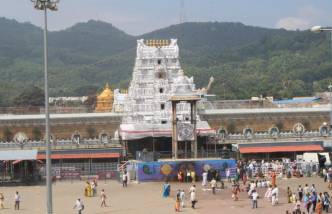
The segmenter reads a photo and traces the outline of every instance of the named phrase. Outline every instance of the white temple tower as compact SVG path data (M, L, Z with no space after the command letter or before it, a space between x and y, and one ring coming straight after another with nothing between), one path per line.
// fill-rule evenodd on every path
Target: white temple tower
M193 77L189 78L185 76L179 61L179 49L176 39L166 40L145 40L142 39L137 41L137 50L135 64L133 71L133 75L128 89L128 93L124 102L124 114L122 123L119 132L120 136L123 141L127 141L146 138L147 137L167 137L171 138L172 134L172 126L171 122L172 112L172 108L170 98L174 95L184 93L201 94L196 89L193 81ZM184 121L189 120L190 114L190 105L187 103L181 103L177 105L177 117L179 121ZM197 131L198 136L205 136L213 134L214 130L210 128L206 121L201 121L197 115Z

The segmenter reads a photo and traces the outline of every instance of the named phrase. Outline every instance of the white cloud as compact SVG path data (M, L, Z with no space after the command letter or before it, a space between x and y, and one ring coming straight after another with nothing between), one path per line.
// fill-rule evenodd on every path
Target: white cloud
M298 13L299 17L305 17L311 19L319 19L324 17L325 15L324 11L318 9L310 5L305 5L307 6L304 6L298 9Z
M320 20L326 20L327 18L326 13L322 10L315 7L311 5L305 5L298 8L296 13L293 15L279 19L275 25L278 28L283 28L289 30L296 30L298 29L303 30L308 29L314 25L316 25L322 21Z
M311 27L311 25L310 21L306 20L305 18L293 17L284 17L286 18L282 18L276 23L276 27L279 28L283 28L289 30L295 30L299 29L302 30L307 29Z

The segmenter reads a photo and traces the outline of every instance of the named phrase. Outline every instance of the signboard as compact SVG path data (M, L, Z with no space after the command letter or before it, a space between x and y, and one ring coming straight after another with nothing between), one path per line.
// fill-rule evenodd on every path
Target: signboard
M178 141L193 141L194 139L194 128L192 124L186 123L178 123L177 125Z
M97 172L98 179L115 179L117 176L116 171L101 171Z
M54 176L58 178L64 179L73 178L80 178L81 174L81 173L80 169L73 167L52 167L52 176Z

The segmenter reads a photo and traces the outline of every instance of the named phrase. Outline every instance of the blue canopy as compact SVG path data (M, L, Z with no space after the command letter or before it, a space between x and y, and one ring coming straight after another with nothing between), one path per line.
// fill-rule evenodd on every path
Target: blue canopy
M0 160L6 160L4 161L13 160L35 160L37 159L37 155L38 151L36 150L7 150L5 151L0 151Z
M306 103L310 103L315 102L320 100L322 98L312 97L296 97L296 98L281 100L277 100L273 101L273 103L278 105L281 104L293 104Z

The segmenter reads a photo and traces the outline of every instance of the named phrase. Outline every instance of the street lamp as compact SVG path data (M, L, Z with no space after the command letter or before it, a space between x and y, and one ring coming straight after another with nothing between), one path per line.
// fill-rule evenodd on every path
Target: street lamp
M332 139L332 87L331 83L328 87L330 94L330 109L331 107L330 114L330 124L329 129L330 127L330 134Z
M49 102L48 87L47 56L48 55L47 48L47 9L54 11L58 10L57 5L58 1L60 0L31 0L34 4L35 9L42 10L44 11L44 82L45 104L45 139L47 147L46 152L46 170L47 202L47 214L52 214L53 212L52 193L52 178L51 173L52 175L51 164L51 152L50 135L49 112Z
M331 47L331 61L332 59L332 27L313 26L311 29L312 32L319 33L325 31L331 32L330 33ZM332 139L332 87L331 83L328 87L330 94L330 103L331 107L330 114L330 127L329 125L330 131L330 135Z

